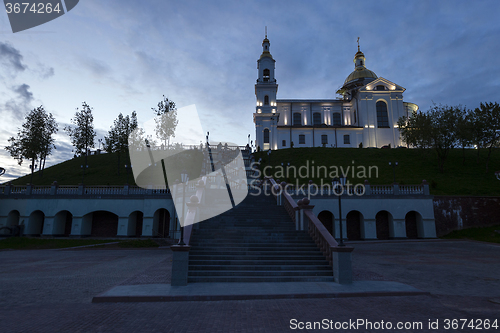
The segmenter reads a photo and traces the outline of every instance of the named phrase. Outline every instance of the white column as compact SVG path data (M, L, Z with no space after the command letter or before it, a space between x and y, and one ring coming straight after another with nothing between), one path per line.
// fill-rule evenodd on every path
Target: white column
M153 229L154 221L153 217L143 217L143 223L142 236L152 237L153 235Z
M375 219L364 219L364 222L362 223L361 234L361 238L366 240L371 239L377 239L376 228L376 223Z
M403 219L393 219L393 221L389 221L389 228L390 238L407 238L405 220Z
M436 232L435 220L433 219L422 219L422 222L420 226L417 222L417 226L419 237L421 234L423 238L435 238L437 237Z
M44 221L42 233L43 236L47 236L54 235L55 219L54 217L48 217L46 216Z
M130 219L133 217L119 217L118 220L118 225L117 236L130 236L129 231Z

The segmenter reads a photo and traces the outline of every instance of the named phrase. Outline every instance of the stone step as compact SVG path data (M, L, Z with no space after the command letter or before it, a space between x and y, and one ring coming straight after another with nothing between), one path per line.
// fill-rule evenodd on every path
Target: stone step
M208 250L204 248L199 248L195 249L190 249L190 256L203 255L225 255L229 254L235 256L240 256L245 257L249 255L252 256L260 255L265 256L274 255L278 256L285 255L292 256L299 255L314 256L318 254L318 252L316 249L310 250L306 250L282 249L276 249L268 250L254 249L250 250L240 249L230 251L222 250Z
M282 266L291 265L329 265L325 258L318 259L304 260L287 259L289 260L272 260L267 259L261 260L239 259L234 260L228 259L205 261L207 260L200 260L194 259L190 257L189 261L189 265L199 266L208 265L220 265L221 267L230 266L244 265L251 266L260 267L272 265L284 265Z
M207 265L203 264L199 265L189 265L189 271L243 271L292 271L296 270L325 271L330 271L333 269L326 263L318 265L313 265L306 263L302 265L246 265L244 264L240 265L236 264L232 265L219 265L215 264Z
M272 253L259 255L247 255L243 257L238 255L232 255L228 254L220 255L206 255L200 254L194 255L190 255L190 260L208 260L206 261L215 260L283 260L284 264L288 260L305 260L303 261L312 260L320 260L324 258L321 252L317 251L319 252L315 255L296 255L292 256L288 255L276 255Z
M333 273L332 276L285 276L287 277L279 276L274 276L258 277L254 276L250 277L228 276L197 277L188 277L188 283L205 282L333 282Z
M210 245L213 246L217 246L218 244L228 246L232 244L243 244L241 239L226 239L218 238L220 239L204 238L200 236L196 238L192 237L190 242L193 247ZM273 239L271 240L267 238L257 238L245 241L244 244L274 244L278 245L285 244L304 244L302 245L311 244L316 244L311 242L311 241L307 239L300 238L292 240L284 239ZM196 239L196 244L194 243Z
M241 270L225 271L215 270L195 271L189 270L188 277L192 277L201 276L205 277L214 276L224 276L245 277L249 277L258 276L262 277L279 276L285 277L286 276L291 276L295 277L304 276L331 276L334 274L332 272L323 270L303 270L287 271L265 270L260 271L252 270L245 271Z
M255 245L243 244L239 243L233 244L229 244L222 246L216 243L212 244L207 243L202 247L200 246L192 247L191 254L193 250L201 249L211 251L229 251L254 250L264 251L283 250L291 249L291 250L314 251L319 248L314 244L305 243L303 244L296 244L292 245L287 243L283 243L282 245L276 244L274 245L266 243L263 243Z

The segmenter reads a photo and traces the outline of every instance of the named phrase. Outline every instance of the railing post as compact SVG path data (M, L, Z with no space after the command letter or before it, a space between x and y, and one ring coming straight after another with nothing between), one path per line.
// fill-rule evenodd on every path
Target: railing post
M393 183L393 193L394 195L398 195L400 194L399 185L398 183Z
M31 195L32 193L32 189L33 185L31 184L27 184L26 189L26 195Z
M306 209L307 210L312 210L314 207L314 205L309 205L310 201L308 198L304 198L298 201L301 202L299 206L300 210L300 226L301 226L300 230L307 231L308 231L308 226L305 222L305 217L304 217Z
M192 246L188 245L173 245L170 247L173 252L172 267L171 286L187 286L188 282L189 252Z
M56 193L57 195L58 185L57 181L54 181L51 185L51 190L50 195L56 195Z
M301 229L299 229L300 217L300 207L296 207L295 210L295 219L296 229L297 231Z
M76 194L80 195L83 195L85 191L85 185L81 183L81 184L78 185L78 193Z
M424 195L430 195L429 186L429 185L426 180L423 180L422 182Z
M368 180L367 179L364 181L365 193L364 195L371 195L371 186Z
M342 247L331 247L333 267L334 281L340 284L352 284L352 256L351 254L354 249L354 247L344 246Z
M10 182L8 183L7 184L7 185L5 189L5 195L10 195L12 188L12 183Z
M125 184L122 192L123 195L128 195L129 193L129 185L127 184Z

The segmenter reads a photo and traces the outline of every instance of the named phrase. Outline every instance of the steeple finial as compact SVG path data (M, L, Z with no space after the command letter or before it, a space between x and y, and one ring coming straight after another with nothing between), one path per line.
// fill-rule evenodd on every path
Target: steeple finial
M358 48L358 53L360 51L360 47L359 42L360 37L357 38Z
M267 26L265 26L265 38L267 38Z

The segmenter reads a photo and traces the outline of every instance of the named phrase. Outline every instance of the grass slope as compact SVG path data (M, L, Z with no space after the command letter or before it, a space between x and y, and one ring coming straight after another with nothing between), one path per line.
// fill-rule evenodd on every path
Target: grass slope
M495 178L495 171L500 170L500 150L494 150L491 156L489 171L486 171L486 161L487 151L481 149L478 162L477 157L477 150L465 149L465 162L463 162L461 149L451 150L445 164L445 171L440 173L435 151L430 149L387 149L319 148L296 148L273 151L269 157L266 151L254 154L257 162L262 157L261 170L270 163L278 179L295 183L298 177L300 183L306 183L311 179L318 185L322 178L324 183L330 183L336 166L340 174L342 166L344 171L350 166L347 178L354 184L362 183L367 179L372 184L391 184L393 180L393 168L387 163L397 161L399 165L395 168L396 182L402 184L420 184L425 178L430 186L431 194L438 195L488 195L495 196L500 195L500 181ZM286 166L289 162L297 171L297 178L290 169L288 177L279 173L282 162ZM306 165L309 161L309 175L303 178L299 177L299 168ZM328 171L325 178L324 171L318 178L317 171L317 166L326 166ZM370 179L368 172L370 166L378 168L378 176L373 167ZM315 176L312 175L311 165L315 165ZM366 171L366 178L360 172L364 167ZM353 178L352 171L353 165L355 172ZM306 175L304 167L301 174ZM273 173L268 171L267 175Z
M438 195L487 195L496 196L500 195L500 181L495 178L495 171L500 170L500 149L493 150L488 173L485 166L487 150L480 150L479 161L477 159L477 150L465 150L465 162L462 161L462 149L451 150L447 159L444 172L439 172L435 150L405 149L393 149L317 148L296 148L273 151L270 157L271 166L278 172L280 164L295 166L297 171L309 161L309 174L302 178L292 172L288 176L277 173L277 178L295 183L295 178L300 178L298 183L306 183L311 179L319 184L321 179L316 174L312 176L311 166L315 165L315 174L318 166L327 166L327 177L322 177L324 182L331 182L332 167L337 167L339 172L341 166L346 170L349 166L349 173L348 177L352 183L361 183L366 179L372 184L391 184L393 180L393 169L387 163L397 161L396 174L396 181L401 184L420 184L424 178L430 185L431 194ZM87 163L90 167L86 170L85 185L114 185L135 184L133 174L128 174L124 166L131 163L122 155L119 162L117 154L102 154L89 156ZM84 157L78 157L58 164L44 170L43 177L38 177L38 172L34 174L33 183L37 185L49 185L56 180L61 185L75 185L82 182L82 170L80 166L84 163ZM266 152L255 153L256 160L262 157L261 169L269 164L269 157ZM12 183L18 185L25 185L30 182L30 175L16 179ZM367 177L369 166L374 167L370 178L364 178L359 172L365 167ZM356 172L352 178L352 170L353 166ZM377 175L374 170L379 170Z

